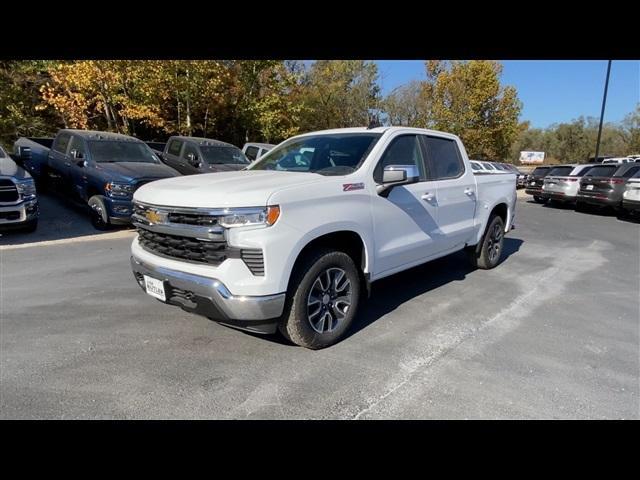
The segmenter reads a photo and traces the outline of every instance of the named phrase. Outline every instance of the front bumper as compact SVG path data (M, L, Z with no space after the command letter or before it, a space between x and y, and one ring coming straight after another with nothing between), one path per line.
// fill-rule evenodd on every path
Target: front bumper
M34 220L38 218L39 212L38 202L37 199L32 199L13 205L4 205L0 206L0 228L4 227L8 228L13 227L20 227L25 223Z
M167 303L181 307L183 310L201 315L223 324L259 333L274 333L277 327L277 322L284 309L285 299L285 293L262 296L233 296L224 284L218 280L149 264L131 255L131 264L134 275L140 287L145 291L143 274L164 281Z
M127 224L131 223L131 216L133 213L133 205L132 200L126 200L114 198L108 196L104 196L110 223L117 224Z

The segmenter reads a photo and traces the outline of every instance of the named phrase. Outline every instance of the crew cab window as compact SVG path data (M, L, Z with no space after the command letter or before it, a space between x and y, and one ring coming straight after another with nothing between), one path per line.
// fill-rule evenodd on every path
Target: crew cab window
M76 136L72 136L74 137L71 137L71 146L69 151L75 150L80 153L82 154L82 158L86 158L86 149L84 143L82 139Z
M59 135L58 135L53 145L53 150L64 154L66 153L70 138L70 134L64 133Z
M188 143L186 143L184 149L183 148L182 158L188 160L189 154L193 154L194 158L198 159L199 155L198 151L196 147Z
M179 156L180 152L183 142L179 140L172 140L169 145L168 149L168 153L172 155Z
M247 147L245 154L251 161L256 160L256 159L258 155L258 148L253 146L249 146L251 147Z
M393 139L383 154L374 171L374 180L382 184L384 168L391 165L413 165L417 166L420 173L420 177L424 180L426 177L424 170L424 163L417 135L403 135Z
M453 140L439 137L423 136L423 139L426 143L430 164L434 171L433 174L434 179L443 179L459 177L464 171L464 166L456 142Z

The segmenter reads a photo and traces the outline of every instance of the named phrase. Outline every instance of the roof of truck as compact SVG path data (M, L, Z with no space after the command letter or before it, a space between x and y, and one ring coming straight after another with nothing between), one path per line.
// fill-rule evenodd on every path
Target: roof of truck
M73 129L62 129L59 133L65 132L74 134L84 138L88 140L105 141L120 141L139 142L143 142L136 138L131 136L118 133L91 130Z
M184 141L191 141L196 143L201 146L227 147L233 147L237 148L235 145L225 142L219 140L211 139L203 137L177 136L173 136L168 140L176 139Z
M253 146L261 148L270 148L268 149L275 147L275 145L273 144L264 143L252 142L246 142L243 148L247 146Z

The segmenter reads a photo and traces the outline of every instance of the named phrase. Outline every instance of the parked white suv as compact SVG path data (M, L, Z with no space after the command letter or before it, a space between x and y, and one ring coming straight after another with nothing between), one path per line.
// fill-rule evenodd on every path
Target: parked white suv
M285 141L243 171L206 174L161 180L143 186L134 193L135 211L133 219L140 235L132 242L131 264L137 281L145 292L163 301L206 316L221 323L261 333L273 333L278 329L295 344L314 349L334 344L345 334L373 281L466 248L473 263L483 269L493 268L500 262L504 235L513 224L516 196L514 174L474 176L464 146L457 136L436 131L398 127L338 129L304 134Z

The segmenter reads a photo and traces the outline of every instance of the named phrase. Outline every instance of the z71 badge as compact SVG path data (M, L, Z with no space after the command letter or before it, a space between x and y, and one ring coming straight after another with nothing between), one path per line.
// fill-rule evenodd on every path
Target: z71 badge
M347 184L343 184L343 191L348 191L359 190L364 189L364 183L349 183Z

